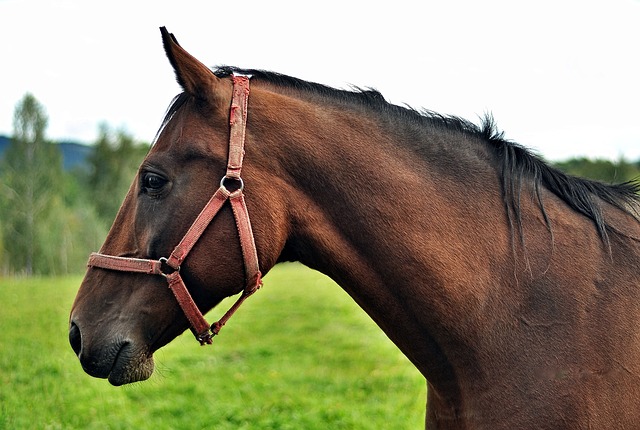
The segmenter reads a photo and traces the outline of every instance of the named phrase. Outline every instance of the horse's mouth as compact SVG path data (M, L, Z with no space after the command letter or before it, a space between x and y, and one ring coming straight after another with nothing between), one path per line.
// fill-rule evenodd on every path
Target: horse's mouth
M98 378L106 378L112 385L117 386L149 379L154 370L153 354L146 348L140 347L136 347L134 343L130 341L122 341L113 343L111 347L101 349L97 352L93 354L88 354L84 351L80 351L78 355L84 371L91 376Z
M124 342L119 349L113 361L113 365L108 375L108 380L112 385L117 386L145 380L151 376L154 370L154 364L153 355L150 353L135 347L129 342Z

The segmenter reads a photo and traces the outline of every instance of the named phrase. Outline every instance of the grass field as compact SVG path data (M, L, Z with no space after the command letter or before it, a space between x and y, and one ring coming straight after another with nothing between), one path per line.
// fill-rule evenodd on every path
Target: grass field
M67 335L68 314L81 278L44 278L0 279L0 429L399 429L416 429L424 427L425 381L408 361L343 291L324 276L294 264L279 266L266 277L264 288L248 300L209 347L200 347L189 332L156 353L156 371L149 381L117 388L85 374L68 344ZM208 315L212 321L225 309L221 307Z

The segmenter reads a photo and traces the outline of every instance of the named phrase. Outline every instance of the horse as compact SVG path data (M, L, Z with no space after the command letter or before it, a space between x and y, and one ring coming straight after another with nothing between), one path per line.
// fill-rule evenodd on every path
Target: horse
M189 54L165 28L161 28L163 45L183 92L171 102L153 145L139 169L99 253L93 253L70 313L69 340L86 373L118 385L144 380L153 373L153 353L190 328L200 343L208 344L242 302L261 286L261 276L279 262L298 261L331 277L356 301L425 377L427 388L426 428L431 429L528 429L637 428L640 418L640 183L605 184L564 174L521 145L506 139L489 115L478 125L460 118L390 104L374 89L341 90L272 72L226 67L211 69ZM241 296L221 321L209 325L202 315L228 296Z

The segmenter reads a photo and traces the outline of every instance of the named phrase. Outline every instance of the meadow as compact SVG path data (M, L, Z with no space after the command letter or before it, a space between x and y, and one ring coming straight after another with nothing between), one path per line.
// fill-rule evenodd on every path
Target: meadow
M263 289L249 299L210 346L200 347L188 331L155 354L156 371L149 381L113 388L107 381L92 378L84 373L67 340L68 314L81 278L0 278L0 429L368 429L415 429L424 427L425 380L347 294L325 276L296 264L279 265L266 277ZM211 322L226 308L224 303L207 316Z

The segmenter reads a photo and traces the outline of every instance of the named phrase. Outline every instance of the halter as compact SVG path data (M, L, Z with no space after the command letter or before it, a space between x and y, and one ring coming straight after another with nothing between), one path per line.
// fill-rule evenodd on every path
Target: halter
M220 180L220 186L202 210L180 242L174 249L168 258L163 257L157 260L122 257L92 253L87 266L111 270L159 275L166 278L169 286L190 324L193 333L201 345L212 343L212 339L221 329L241 304L262 285L261 274L259 268L257 252L243 192L244 184L240 176L244 154L244 145L247 115L247 105L249 93L249 78L245 76L233 76L233 93L230 112L230 132L228 161L226 175ZM244 265L246 281L245 287L240 297L218 322L209 325L193 300L180 274L180 266L212 220L228 199L230 203L238 230ZM230 191L226 186L231 182L236 182L237 189Z

